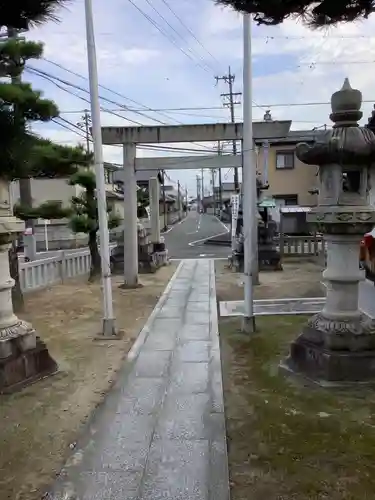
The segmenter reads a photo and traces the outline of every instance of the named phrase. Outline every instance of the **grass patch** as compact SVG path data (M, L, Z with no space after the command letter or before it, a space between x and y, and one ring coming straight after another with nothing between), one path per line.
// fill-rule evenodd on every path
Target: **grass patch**
M224 319L219 323L222 346L224 387L227 423L229 462L232 492L232 500L295 500L314 500L327 499L340 500L375 499L375 392L370 389L335 391L305 385L282 376L278 369L278 362L288 354L289 342L297 336L307 317L297 316L257 318L258 333L251 339L239 332L240 319Z

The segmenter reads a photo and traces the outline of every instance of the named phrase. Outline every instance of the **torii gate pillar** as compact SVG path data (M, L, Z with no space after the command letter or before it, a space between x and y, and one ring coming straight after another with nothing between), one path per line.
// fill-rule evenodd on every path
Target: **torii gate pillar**
M137 204L137 188L135 168L136 148L136 143L124 143L123 148L124 201L124 286L131 288L138 286L138 249Z

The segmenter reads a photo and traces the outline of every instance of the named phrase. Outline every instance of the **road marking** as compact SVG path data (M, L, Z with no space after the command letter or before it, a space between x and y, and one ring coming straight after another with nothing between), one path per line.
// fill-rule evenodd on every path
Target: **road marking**
M230 231L230 227L229 229L217 216L214 216L223 227L225 228L226 232L229 232Z
M173 225L166 231L161 234L166 234L173 230L175 227L181 224L185 221L186 221L187 217L184 218L180 221L177 223Z
M197 240L193 241L188 243L189 246L193 246L198 243L202 242L215 237L223 235L225 235L230 231L227 231L225 232L213 235Z

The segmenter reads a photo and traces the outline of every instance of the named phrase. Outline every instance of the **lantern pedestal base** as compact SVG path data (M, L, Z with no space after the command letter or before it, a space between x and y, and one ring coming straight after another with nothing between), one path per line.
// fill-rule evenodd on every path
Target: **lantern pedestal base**
M281 365L289 371L302 376L322 385L332 384L337 385L353 382L375 382L375 332L374 321L364 315L359 315L356 320L351 319L336 321L329 320L320 313L311 318L301 335L291 343L289 356Z
M57 372L58 368L56 363L49 353L45 343L41 341L39 337L35 337L35 333L33 330L33 334L2 340L2 353L4 354L6 349L11 354L0 359L0 394L7 394L15 392L40 379L53 374Z

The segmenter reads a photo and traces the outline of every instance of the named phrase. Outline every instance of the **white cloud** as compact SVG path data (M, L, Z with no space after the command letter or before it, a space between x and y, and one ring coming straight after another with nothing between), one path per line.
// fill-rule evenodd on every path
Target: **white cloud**
M172 30L149 6L145 0L137 0L136 4L168 34L169 41L126 0L93 0L100 83L133 101L101 89L100 94L113 102L101 101L104 108L119 109L121 104L143 109L144 113L162 122L201 123L228 120L228 109L214 109L159 113L149 113L139 102L153 108L219 107L223 104L219 94L228 90L221 81L216 88L214 77L227 71L229 64L236 75L235 91L242 91L242 17L228 9L219 8L212 0L169 0L170 5L201 42L203 48L165 6L161 0L153 0L153 5L176 31ZM280 119L293 119L293 128L308 129L329 122L330 105L294 106L293 104L313 102L329 102L331 94L340 88L345 77L349 77L352 85L362 91L364 100L375 101L373 63L361 64L361 62L375 60L375 16L366 21L349 24L325 31L314 32L294 21L288 21L277 27L253 27L252 43L254 76L253 93L255 102L262 104L290 103L290 106L271 106L272 117ZM86 77L87 71L83 2L73 2L69 11L62 11L62 22L57 25L50 23L30 34L35 39L42 39L46 45L46 57ZM77 110L76 114L62 114L64 118L77 122L82 114L77 112L89 106L79 96L87 97L87 93L69 88L74 95L67 93L40 78L32 77L33 83L50 97L57 101L62 111ZM146 124L157 123L143 116L116 111L121 117L102 113L103 125L130 125L123 116ZM88 89L87 81L78 78L45 62L39 62L38 67L61 78ZM42 127L45 133L56 140L82 140L74 132L60 131L55 126ZM106 161L122 162L121 148L105 147ZM364 120L371 114L372 102L363 104ZM254 108L254 119L262 119L265 109ZM195 185L195 173L186 175L191 185ZM236 118L241 119L241 108L236 106ZM174 46L182 47L185 54ZM174 180L180 174L173 173Z

